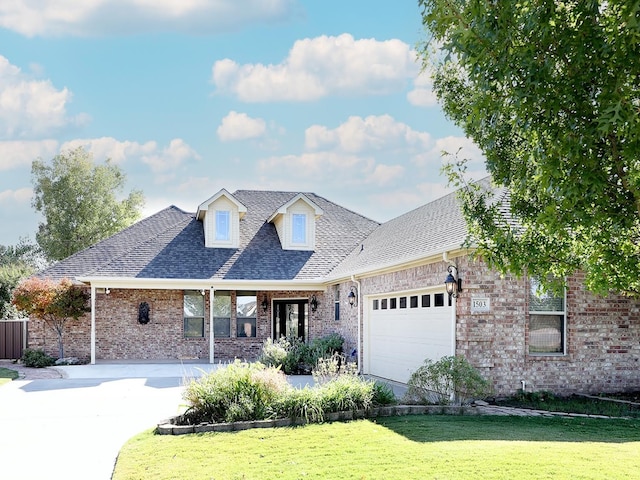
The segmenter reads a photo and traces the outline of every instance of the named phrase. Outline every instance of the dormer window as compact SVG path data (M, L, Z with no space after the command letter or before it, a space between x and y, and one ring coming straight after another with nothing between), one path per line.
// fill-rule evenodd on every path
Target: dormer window
M294 213L292 216L292 243L297 244L307 244L306 227L306 214Z
M216 241L230 241L230 211L224 210L216 210L216 214L215 237Z
M203 221L204 226L205 246L211 248L238 248L240 243L240 221L247 212L246 207L228 192L223 189L198 207L197 216L198 220Z
M288 250L296 250L313 251L315 246L316 221L323 213L322 209L319 207L303 194L297 194L289 201L281 207L269 218L268 222L273 223L278 234L283 249Z

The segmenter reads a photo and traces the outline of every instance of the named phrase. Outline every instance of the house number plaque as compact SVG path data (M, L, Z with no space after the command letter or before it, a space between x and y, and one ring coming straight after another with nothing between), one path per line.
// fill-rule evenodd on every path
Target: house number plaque
M491 311L490 298L482 297L475 297L471 299L471 313L486 313Z

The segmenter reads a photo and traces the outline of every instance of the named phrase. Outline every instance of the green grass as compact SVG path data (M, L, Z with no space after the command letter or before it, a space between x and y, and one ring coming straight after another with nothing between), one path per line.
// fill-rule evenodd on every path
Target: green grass
M230 479L436 479L627 479L637 476L640 466L640 423L636 420L605 420L576 418L407 416L327 424L315 424L294 428L258 429L228 433L213 433L178 436L159 436L147 431L131 439L121 450L113 476L113 480L156 479Z
M9 369L2 367L0 367L0 385L7 383L19 377L19 375L17 371Z

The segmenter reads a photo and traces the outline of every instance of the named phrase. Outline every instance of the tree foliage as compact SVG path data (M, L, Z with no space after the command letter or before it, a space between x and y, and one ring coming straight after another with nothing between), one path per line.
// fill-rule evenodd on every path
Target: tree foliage
M0 319L6 319L19 318L20 314L11 303L13 289L17 286L19 282L30 275L36 270L44 266L44 261L39 253L39 249L35 245L31 244L25 239L21 239L17 245L13 246L8 246L0 245Z
M505 272L562 278L579 270L585 271L587 287L599 293L615 292L640 296L640 3L636 1L550 0L493 1L479 0L420 0L424 24L433 37L422 47L423 64L434 72L434 89L447 115L472 138L485 154L488 169L496 185L506 187L513 223L504 221L504 214L482 189L462 189L466 215L474 242L491 265ZM463 184L464 166L447 170L454 183Z
M64 342L63 338L65 324L70 319L77 320L91 309L88 307L89 293L81 287L74 285L70 280L66 279L56 282L50 279L45 279L37 277L30 277L22 282L14 289L12 301L16 308L28 315L41 319L56 332L58 342L59 358L64 358Z
M60 260L101 240L120 231L140 218L140 210L144 203L143 193L137 190L132 191L121 201L116 197L123 189L126 177L119 167L107 160L104 165L94 165L92 155L81 147L57 155L49 165L38 159L32 163L32 180L34 187L33 207L44 215L44 223L40 223L36 239L46 256L52 260Z

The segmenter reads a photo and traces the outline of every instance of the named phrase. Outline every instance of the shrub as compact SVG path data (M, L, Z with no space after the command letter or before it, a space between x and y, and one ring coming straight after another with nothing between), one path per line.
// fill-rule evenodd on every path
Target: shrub
M344 355L336 352L329 357L318 359L314 368L312 371L312 375L316 384L325 384L342 375L357 375L357 364L353 363L347 363Z
M47 354L41 349L25 349L21 358L21 360L26 367L42 368L54 365L55 363L55 359Z
M259 363L249 364L237 361L222 368L208 374L188 384L183 395L188 404L188 408L184 415L184 422L194 424L204 422L229 422L245 420L257 420L269 418L275 415L274 405L279 397L292 388L281 371L272 367L268 368Z
M281 338L275 341L268 339L264 342L261 353L258 360L268 366L280 367L285 374L306 374L311 372L315 367L320 358L329 357L336 352L341 353L342 351L344 340L340 335L334 333L323 337L312 340L309 344L305 344L303 341L296 337Z
M392 388L388 384L380 382L374 382L373 389L373 395L372 402L374 406L379 406L392 405L397 403L397 400Z
M410 376L406 396L409 400L429 404L453 404L458 405L469 402L475 398L483 398L490 394L491 389L489 384L465 358L457 356L445 356L435 363L429 359Z

